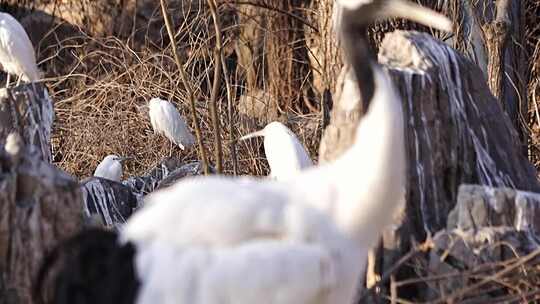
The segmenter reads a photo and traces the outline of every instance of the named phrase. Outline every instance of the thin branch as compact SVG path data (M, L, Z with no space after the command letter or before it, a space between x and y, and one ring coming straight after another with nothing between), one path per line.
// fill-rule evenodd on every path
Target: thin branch
M470 292L488 283L498 279L527 263L535 258L540 255L540 249L537 249L522 258L514 264L498 272L493 275L486 277L479 282L471 285L450 295L445 296L445 297L431 303L453 303L461 299Z
M318 28L308 22L301 17L298 16L282 9L268 5L263 3L259 3L247 1L232 1L234 2L229 4L242 5L248 5L257 7L276 12L286 15L294 19L307 26L311 29L316 33L318 34L319 32Z
M214 52L214 76L210 102L210 109L213 128L214 132L216 169L217 173L222 173L222 146L221 141L219 121L217 113L217 101L219 92L222 63L222 43L221 30L214 0L207 0L213 20L216 36L216 44Z
M238 175L238 162L236 150L236 145L234 133L233 120L234 115L233 104L235 93L233 93L229 80L229 76L227 67L224 58L223 52L221 52L221 60L223 75L225 82L227 93L227 117L229 128L229 139L230 145L229 147L233 164L233 175Z
M181 80L187 93L189 98L190 106L192 117L195 127L195 131L198 143L200 155L205 176L209 174L209 170L208 163L202 140L202 134L200 129L199 122L196 111L195 98L193 90L191 86L187 80L187 76L180 58L176 47L176 43L173 30L172 22L169 15L168 16L165 0L160 0L162 11L163 16L168 34L170 39L171 47L176 64L180 73Z

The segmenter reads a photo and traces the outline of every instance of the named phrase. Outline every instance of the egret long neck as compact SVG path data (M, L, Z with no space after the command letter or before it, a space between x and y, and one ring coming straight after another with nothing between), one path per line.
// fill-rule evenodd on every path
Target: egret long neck
M368 110L358 125L355 143L341 158L337 160L333 167L338 196L337 209L335 215L337 224L350 236L361 240L362 244L371 243L375 241L383 228L391 223L394 212L399 201L403 198L405 179L405 154L402 106L389 77L375 63L371 65L374 74L375 91Z

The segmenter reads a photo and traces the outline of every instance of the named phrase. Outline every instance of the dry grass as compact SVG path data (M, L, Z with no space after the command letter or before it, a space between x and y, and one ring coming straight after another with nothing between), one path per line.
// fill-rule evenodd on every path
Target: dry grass
M413 248L384 273L374 286L363 291L359 297L363 300L368 302L377 299L384 299L392 303L430 303L532 303L540 300L540 249L525 253L508 242L503 241L486 244L475 248L470 248L471 252L462 252L464 259L457 258L447 251L441 252L430 257L427 253L434 250L433 240L429 239ZM404 268L415 271L415 276L408 275L404 278L397 279ZM432 267L433 259L447 267ZM502 252L512 254L503 258L496 254ZM470 255L474 249L476 256L474 260ZM408 295L407 299L400 297L404 294ZM463 267L467 262L470 267ZM388 288L381 288L385 283Z
M124 177L142 174L166 156L173 155L185 161L199 159L195 146L185 151L172 147L165 138L153 134L146 112L141 108L151 97L160 97L172 101L193 127L186 92L183 87L171 51L165 38L161 46L149 40L135 51L131 40L114 37L97 38L87 35L80 29L76 29L76 34L64 39L57 38L54 43L41 48L40 58L46 58L41 65L48 73L49 78L59 74L64 74L48 84L55 103L56 117L53 134L53 157L56 165L79 178L91 175L98 162L107 154L113 154L135 156L126 165ZM212 29L208 14L200 11L191 15L204 21L184 22L175 29L182 46L179 51L184 55L185 68L196 91L197 109L203 136L203 140L212 164L214 165L212 131L208 109L213 75L213 61L209 51L213 48ZM223 86L218 104L224 154L225 173L232 173L232 160L230 154L230 140L264 125L265 121L254 121L235 115L233 119L232 137L228 130L226 90ZM268 171L260 139L238 144L238 161L240 174L266 175ZM320 132L317 128L319 119L317 114L300 116L289 114L289 124L316 158ZM229 71L230 81L236 92L242 91L243 82L237 71ZM207 26L207 32L200 30L201 26ZM224 30L234 31L233 27ZM195 26L198 30L189 30Z

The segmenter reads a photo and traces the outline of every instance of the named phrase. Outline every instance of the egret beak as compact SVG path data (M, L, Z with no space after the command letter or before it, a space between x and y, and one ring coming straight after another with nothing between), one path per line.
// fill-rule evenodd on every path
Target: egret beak
M237 141L241 141L255 137L259 137L264 136L264 129L262 130L256 131L243 136L238 139Z
M412 2L404 0L393 0L387 2L383 10L383 17L395 17L404 18L431 27L448 32L452 32L452 21L445 16L432 10Z
M134 157L130 156L128 157L120 157L118 161L122 164L126 161L129 160L134 159Z

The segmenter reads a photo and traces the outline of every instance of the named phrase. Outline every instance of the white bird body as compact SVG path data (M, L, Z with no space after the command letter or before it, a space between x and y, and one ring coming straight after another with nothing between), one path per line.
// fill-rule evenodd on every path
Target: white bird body
M25 30L19 22L9 14L0 12L0 64L6 73L16 75L25 81L30 82L37 81L40 77L40 73L37 67L34 48Z
M172 142L180 147L182 150L193 145L195 139L189 130L186 123L174 105L168 101L157 98L152 98L149 102L149 113L151 124L155 133L162 134Z
M300 171L313 165L308 153L302 144L293 132L282 123L275 121L265 126L262 130L248 134L239 139L242 140L258 136L264 136L264 144L265 154L271 170L270 176L279 180L286 180L297 175Z
M250 178L200 177L185 179L172 187L149 194L146 206L133 216L122 230L123 239L134 243L138 249L136 259L138 274L142 281L137 300L138 304L155 303L156 296L165 303L217 303L221 302L252 303L351 303L359 283L368 249L375 243L382 229L390 223L392 214L403 193L405 178L405 160L401 103L385 73L374 67L377 87L371 106L357 128L357 140L350 150L334 163L306 170L286 182ZM167 276L182 286L167 286Z
M126 159L120 157L116 155L108 155L99 163L94 172L94 176L104 178L115 181L120 181L123 173L122 162Z

